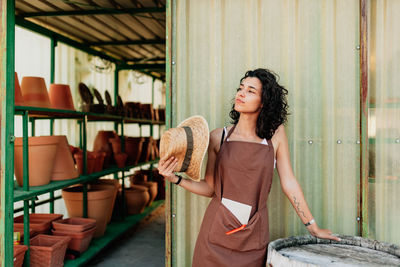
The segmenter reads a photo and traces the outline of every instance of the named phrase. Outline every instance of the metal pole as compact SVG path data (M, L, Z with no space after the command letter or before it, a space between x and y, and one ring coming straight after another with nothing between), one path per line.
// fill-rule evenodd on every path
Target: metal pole
M13 227L14 173L14 161L5 159L14 159L14 93L15 83L14 79L15 59L15 4L15 0L4 0L0 2L0 58L1 62L0 75L0 88L1 92L0 97L1 137L0 182L0 266L10 267L13 266L13 245L9 245L13 243Z
M87 124L87 115L85 115L83 120L82 123L82 128L83 152L83 175L87 175L87 136L86 132ZM87 203L87 183L84 183L83 186L83 217L86 218L87 218L88 214Z
M50 61L51 59L50 66L50 83L53 84L55 79L55 48L57 45L57 41L54 37L52 38L51 39L51 56Z

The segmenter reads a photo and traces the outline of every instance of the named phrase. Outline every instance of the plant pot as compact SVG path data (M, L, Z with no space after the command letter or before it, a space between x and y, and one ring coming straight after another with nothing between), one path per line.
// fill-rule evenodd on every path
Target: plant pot
M157 183L157 194L156 199L165 199L165 178L161 175L159 174L158 169L154 169L153 172L153 181Z
M29 165L29 186L38 186L47 184L50 182L56 156L58 146L59 138L55 136L42 136L38 137L28 137ZM23 151L22 138L16 138L14 144L15 148L14 155L14 164L15 174L19 186L23 186Z
M121 147L121 141L119 137L114 137L116 138L110 138L109 141L111 144L113 153L116 154L120 153L122 152Z
M17 73L15 71L15 106L24 106L24 102L22 94L21 89L19 82Z
M115 163L113 156L113 152L111 144L109 143L109 139L113 138L118 137L118 136L115 131L99 131L96 136L95 139L93 147L93 151L101 151L106 153L106 156L104 160L104 168L106 168L111 165Z
M72 217L74 218L70 218L54 221L52 223L53 228L58 231L65 232L75 232L73 233L79 232L83 232L95 227L96 227L96 221L97 220L88 218Z
M108 212L104 211L111 211L114 195L114 189L110 187L107 188L103 186L90 185L87 193L88 217L96 220L96 231L94 235L96 237L102 236L106 229L108 216ZM66 188L62 190L62 196L65 202L69 217L83 217L83 186L73 186L75 187Z
M128 213L129 214L138 214L143 212L146 206L150 199L150 196L148 190L145 186L132 185L131 188L126 188L125 191L125 197L127 205Z
M58 220L62 218L64 216L61 214L51 214L31 213L33 214L29 214L29 223L30 229L36 231L36 234L43 234L50 233L51 225L52 221ZM23 215L14 218L14 227L18 229L23 229L24 224L23 223Z
M20 244L23 244L24 238L24 227L23 223L14 223L14 233L20 232L19 233L20 239ZM37 235L39 233L31 227L30 228L29 233L29 237L31 238ZM46 233L48 232L50 231L46 231Z
M73 101L69 85L63 84L50 84L49 91L49 96L51 104L53 108L58 109L75 110Z
M39 267L48 266L52 267L59 266L63 266L64 259L67 247L69 242L71 238L67 236L58 236L44 235L40 234L30 240L30 267Z
M106 156L106 154L105 152L97 151L95 152L91 152L95 155L95 159L96 158L93 172L98 172L103 170L104 161Z
M87 152L87 170L86 174L90 174L93 173L95 164L96 162L96 157L92 152L88 151ZM77 165L77 168L80 175L84 174L83 173L83 152L78 152L74 154L74 158Z
M117 153L119 154L114 154L114 158L117 164L118 168L122 168L125 167L125 163L128 155L125 153Z
M141 154L139 160L139 162L145 162L149 161L150 156L151 152L152 144L152 137L145 137L143 141Z
M79 175L78 169L75 166L73 158L66 136L56 136L59 141L52 175L51 176L51 180L54 181L73 179L78 177Z
M52 230L52 234L55 236L67 236L71 238L71 239L68 244L68 249L69 249L82 253L87 250L97 227L93 227L83 232L66 232L58 230Z
M126 163L127 166L133 165L138 163L142 148L142 144L145 138L141 137L124 137L125 153L128 155ZM112 145L113 153L116 154L121 153L121 140L118 136L118 138L112 138L109 140Z
M44 78L40 77L23 77L21 84L21 90L24 101L24 106L30 106L47 108L51 108L51 105Z
M145 182L135 182L134 186L135 185L146 186L148 189L150 196L149 202L148 202L146 206L148 206L152 204L152 203L155 199L157 195L157 183L149 181Z
M25 252L28 250L28 246L22 245L14 245L13 258L14 256L13 262L14 262L13 266L16 267L21 267L23 264Z
M108 215L107 216L107 222L108 224L111 220L113 211L115 206L115 202L117 197L118 192L121 186L118 179L99 179L92 183L92 184L102 186L112 186L114 191L114 194L112 203L111 207L112 207L109 211Z
M150 120L154 120L154 115L153 108L152 104L140 104L140 108L143 115L143 118L146 119Z

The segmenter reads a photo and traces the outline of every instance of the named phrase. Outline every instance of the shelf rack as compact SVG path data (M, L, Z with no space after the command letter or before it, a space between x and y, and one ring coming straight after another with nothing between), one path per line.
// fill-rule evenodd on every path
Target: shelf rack
M23 130L23 150L26 152L28 148L28 124L32 121L32 135L35 135L35 120L50 119L50 136L54 131L54 119L74 119L78 121L80 126L81 146L86 156L86 126L88 122L105 121L115 122L115 131L121 125L120 133L123 137L124 123L135 123L139 125L163 125L165 122L129 118L113 115L84 112L14 106L15 37L15 25L25 28L50 38L50 83L55 83L55 51L57 44L61 42L82 51L109 61L115 65L114 79L114 105L117 99L119 84L118 77L120 70L136 70L153 78L153 92L155 78L165 82L165 50L162 46L166 43L162 36L147 41L140 35L134 34L129 36L139 36L139 40L127 40L122 43L112 37L107 36L102 29L92 27L92 34L81 34L86 30L78 25L72 25L65 22L55 26L50 24L58 21L59 16L71 18L77 24L83 20L76 19L71 12L79 12L79 16L88 16L84 23L95 20L97 15L101 15L103 20L115 21L114 15L126 14L131 17L134 13L147 15L135 17L148 32L155 24L165 28L165 20L163 20L166 10L165 2L161 1L152 8L139 6L128 8L122 8L127 2L113 8L109 6L99 6L89 10L71 6L65 9L56 6L63 2L44 0L37 4L19 0L5 0L0 2L1 30L0 42L2 63L0 74L2 93L0 97L2 111L1 144L2 157L1 164L2 177L0 183L1 188L0 201L0 266L9 267L13 265L13 229L14 202L23 201L25 236L29 237L29 209L34 210L35 205L50 203L50 212L54 210L53 201L60 197L54 197L54 191L74 184L81 183L85 184L104 175L114 174L114 178L124 178L124 172L144 164L155 164L157 160L123 168L112 168L88 175L84 174L73 180L52 182L47 185L35 187L28 187L28 178L25 174L23 187L16 186L14 180L14 165L12 160L14 151L14 115L22 116ZM136 53L144 58L126 58L133 46L137 46L146 52ZM35 197L50 192L49 200L35 202ZM110 30L118 31L117 26L107 23L103 25ZM135 221L128 216L125 221L125 229ZM93 37L98 40L94 43L81 38L89 36ZM29 266L29 251L25 258L25 266ZM24 162L28 163L28 152L24 154ZM28 173L28 164L24 164L24 174ZM108 235L103 238L111 240L117 236ZM73 261L66 264L70 266L78 266ZM153 127L150 127L150 135L153 135ZM86 157L84 157L84 166L86 166ZM41 19L46 16L52 19ZM146 20L151 23L146 26ZM54 8L58 12L51 12ZM86 261L90 256L85 256ZM48 8L40 9L48 5ZM117 175L122 172L122 176Z

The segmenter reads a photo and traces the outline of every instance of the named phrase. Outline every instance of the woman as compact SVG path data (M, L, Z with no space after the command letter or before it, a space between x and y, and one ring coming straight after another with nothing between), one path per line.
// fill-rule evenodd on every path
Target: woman
M197 182L185 179L181 180L173 172L177 162L176 158L161 159L159 163L159 171L169 182L176 183L180 180L179 185L187 190L200 195L212 198L205 214L195 248L192 266L265 266L267 247L269 240L267 200L271 186L273 174L273 170L276 166L280 179L281 187L309 232L315 237L338 240L329 230L319 228L308 207L300 186L295 177L291 166L288 142L283 124L286 120L287 114L286 89L278 84L275 74L265 69L257 69L253 71L248 71L241 80L230 115L234 126L216 129L211 132L208 150L208 161L204 180ZM232 207L223 204L224 199L239 204L242 213L248 206L250 211L249 220L244 223L232 214Z

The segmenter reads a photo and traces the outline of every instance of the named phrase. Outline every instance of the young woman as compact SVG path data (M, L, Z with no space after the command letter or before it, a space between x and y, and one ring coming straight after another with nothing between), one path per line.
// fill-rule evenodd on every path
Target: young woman
M267 247L269 240L267 200L271 186L274 168L276 167L279 175L282 189L311 235L320 238L339 240L329 230L319 228L308 207L300 186L295 177L291 166L288 142L283 124L288 114L286 96L288 91L278 83L275 74L265 69L257 69L252 71L248 71L241 80L230 115L234 125L227 128L219 128L212 131L210 135L207 166L204 180L198 182L182 179L179 185L187 190L200 195L212 198L204 216L194 253L193 266L265 266ZM236 203L244 204L251 209L249 219L245 224L239 221L223 203L223 198ZM169 182L176 183L179 179L173 172L178 160L172 157L167 159L161 159L159 163L159 171Z

